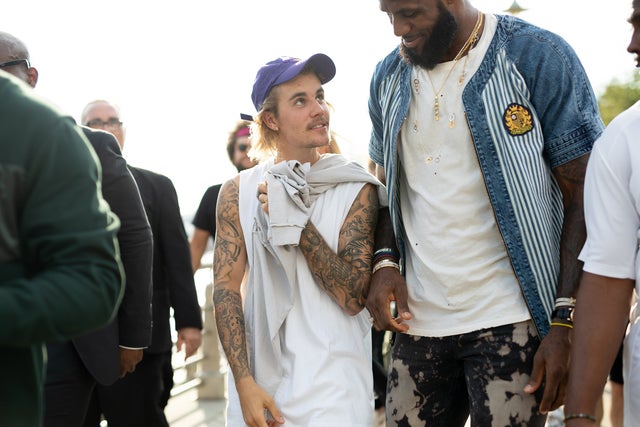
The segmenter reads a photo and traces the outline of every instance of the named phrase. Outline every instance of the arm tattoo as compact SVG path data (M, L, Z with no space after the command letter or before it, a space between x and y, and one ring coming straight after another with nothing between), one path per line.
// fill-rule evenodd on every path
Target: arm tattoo
M364 306L365 299L371 276L371 261L373 250L373 238L378 212L378 201L376 189L371 184L367 184L362 189L355 200L340 231L337 255L330 249L314 225L309 222L303 231L300 246L309 267L317 282L332 299L348 313L354 315L360 312Z
M226 285L231 279L231 275L233 272L233 263L238 261L243 248L244 240L239 221L239 207L238 187L236 181L229 181L221 190L218 200L216 210L216 229L214 259L214 276L216 284Z
M239 219L239 203L238 186L236 180L229 180L222 188L218 199L216 211L217 231L215 240L214 259L214 291L213 298L215 309L215 317L220 340L236 382L250 374L247 349L244 318L240 288L246 264L246 251L244 245L244 239Z
M215 287L213 297L215 308L215 316L220 340L234 377L236 382L242 378L250 375L246 341L244 318L242 307L241 295L231 290Z

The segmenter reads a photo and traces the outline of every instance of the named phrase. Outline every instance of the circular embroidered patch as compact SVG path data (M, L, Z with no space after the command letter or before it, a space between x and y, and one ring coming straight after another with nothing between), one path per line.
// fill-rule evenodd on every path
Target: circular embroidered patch
M505 111L503 118L503 123L507 131L513 136L522 135L532 130L533 128L533 121L531 111L525 106L518 104L510 104Z

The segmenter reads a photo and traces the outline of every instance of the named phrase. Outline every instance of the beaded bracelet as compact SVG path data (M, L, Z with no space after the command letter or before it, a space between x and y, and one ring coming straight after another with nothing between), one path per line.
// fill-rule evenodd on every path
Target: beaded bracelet
M585 413L571 413L565 415L564 420L565 422L569 420L576 419L587 419L595 423L596 421L596 417L592 415Z

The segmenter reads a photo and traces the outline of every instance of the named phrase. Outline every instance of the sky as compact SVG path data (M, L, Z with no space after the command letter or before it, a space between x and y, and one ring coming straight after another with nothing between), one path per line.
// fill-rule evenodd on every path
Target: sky
M0 30L11 33L25 42L30 50L32 65L39 69L40 76L36 92L78 120L85 103L97 99L106 99L120 106L127 133L124 155L130 164L164 174L172 180L177 190L183 217L192 216L207 186L226 181L236 173L227 156L225 146L228 134L242 113L255 114L250 97L255 74L261 65L280 56L306 57L319 52L329 55L337 65L337 76L325 86L325 97L336 107L331 120L332 129L337 132L343 153L365 164L370 130L367 104L370 77L376 63L399 43L386 16L380 11L376 0L245 0L241 1L187 0L178 1L152 0L31 0L4 2L0 16ZM583 64L598 96L613 78L625 80L635 71L633 56L625 51L632 31L628 22L631 0L610 0L606 2L588 2L584 0L518 0L518 4L526 9L519 17L557 33L572 45ZM513 0L469 0L484 12L501 13L511 5Z

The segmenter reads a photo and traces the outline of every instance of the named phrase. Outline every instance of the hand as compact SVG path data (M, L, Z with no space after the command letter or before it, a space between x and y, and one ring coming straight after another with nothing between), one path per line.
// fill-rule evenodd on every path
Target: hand
M184 344L185 352L185 360L189 357L193 355L201 345L202 333L198 328L187 327L178 330L176 345L178 351L181 351Z
M240 400L244 421L250 427L274 427L278 425L284 424L284 420L272 397L263 390L255 381L251 376L247 376L236 382L236 386ZM266 420L266 414L270 414L270 419Z
M268 199L268 190L266 181L261 183L258 186L258 199L261 204L261 207L263 211L267 214L269 214Z
M119 377L122 378L128 373L134 372L137 364L142 360L143 356L143 349L130 349L119 347L120 362Z
M376 330L389 330L397 332L405 333L409 330L409 326L403 322L412 318L408 308L407 284L404 278L396 268L390 267L386 267L378 270L373 275L366 303L366 306L373 319L372 323ZM390 305L391 301L395 301L398 314L397 318L392 317Z
M570 354L570 328L562 327L551 327L549 332L542 341L534 357L532 373L528 383L524 388L524 392L531 394L538 390L544 378L545 383L543 395L539 408L539 412L543 414L556 409L563 404L568 377Z

